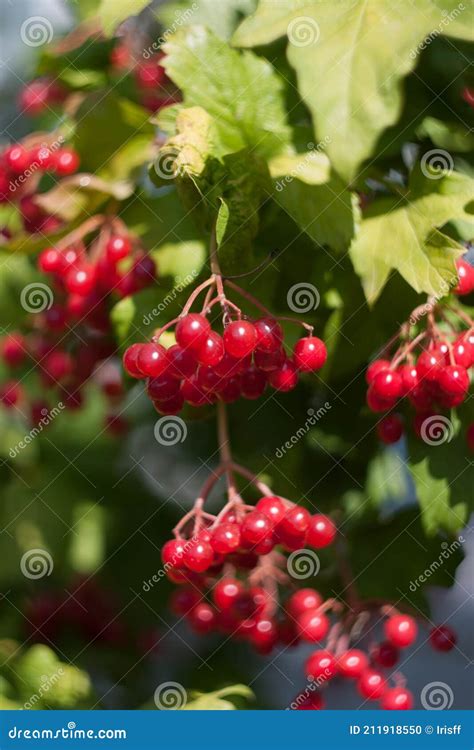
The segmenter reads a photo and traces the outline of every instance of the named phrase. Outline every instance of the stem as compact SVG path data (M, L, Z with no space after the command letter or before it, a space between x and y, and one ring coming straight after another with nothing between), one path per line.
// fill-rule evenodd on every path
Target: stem
M398 356L397 355L390 365L394 370L405 358L418 344L422 340L428 335L427 330L421 333L406 346L402 350Z
M232 468L230 468L233 462L231 453L228 426L227 412L224 402L219 401L217 405L218 437L218 441L221 461L225 468L225 472L227 477L227 481L229 500L236 501L239 497Z
M210 287L216 283L216 279L213 274L211 277L197 287L192 293L188 299L181 312L179 317L184 317L188 313L197 297L199 296L202 291L208 287Z
M61 250L76 242L97 229L106 221L106 217L103 215L97 215L92 217L76 229L71 232L55 244L56 249Z

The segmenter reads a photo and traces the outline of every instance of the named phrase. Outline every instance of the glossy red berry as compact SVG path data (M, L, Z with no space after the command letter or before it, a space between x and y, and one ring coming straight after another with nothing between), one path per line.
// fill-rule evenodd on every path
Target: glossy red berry
M269 653L277 642L278 638L278 632L277 627L274 621L267 617L261 617L256 622L254 626L250 629L249 635L249 639L259 652L265 654Z
M67 176L73 174L78 170L80 161L78 153L72 149L59 149L54 155L54 169L59 176Z
M228 577L230 578L224 578L217 582L212 592L212 599L217 608L221 610L225 610L234 606L238 598L242 593L244 589L243 585L238 579Z
M283 392L287 392L296 387L298 380L298 372L295 366L290 360L286 360L280 368L269 373L269 383L274 389Z
M138 355L143 345L138 343L135 343L127 348L123 356L123 365L126 372L131 376L135 378L141 378L145 377L141 371L138 366Z
M402 379L402 395L407 396L419 383L419 379L417 370L415 366L407 364L401 366L398 371Z
M171 376L179 380L189 378L194 374L197 368L197 362L190 350L184 349L178 345L172 345L167 351L168 367L168 371Z
M366 669L359 678L357 685L357 690L362 697L373 700L379 699L384 693L386 689L386 681L381 673L371 669Z
M300 506L296 505L286 510L285 515L278 524L277 529L278 535L282 534L285 535L296 536L305 535L311 523L311 516L308 510Z
M254 325L251 322L244 320L230 322L225 328L223 337L224 341L225 351L232 357L239 359L246 357L254 351L257 343L257 332Z
M31 158L29 152L22 145L13 145L5 150L3 154L3 159L8 169L15 174L21 174L29 167Z
M403 389L401 376L397 371L391 370L380 372L376 375L371 386L371 390L377 398L386 401L393 401L399 398Z
M350 649L339 656L337 663L339 673L346 677L353 678L359 678L368 666L368 659L366 655L363 651L356 649Z
M474 267L469 263L461 258L456 261L456 265L458 273L458 283L453 291L459 296L463 296L471 293L474 289Z
M153 401L154 406L158 412L163 415L175 415L179 413L183 407L184 403L184 398L180 392L179 392L165 400Z
M202 634L211 632L214 628L216 624L217 618L215 609L206 602L199 602L190 612L188 616L188 621L193 630Z
M105 249L106 255L109 261L114 264L118 262L129 255L132 248L132 244L129 238L124 235L115 235L110 238L107 243Z
M267 352L256 349L254 353L254 363L257 368L263 372L268 373L280 369L286 360L286 354L281 348L274 352Z
M377 435L382 442L386 444L392 444L399 441L403 434L403 423L399 415L395 414L390 414L383 418L377 425Z
M381 697L380 705L383 710L409 710L413 708L414 702L413 696L411 692L405 688L400 687L397 687L386 690Z
M323 679L328 680L335 676L337 669L337 664L335 656L329 650L317 650L310 655L305 665L305 670L306 674L310 680L319 680Z
M423 351L418 358L416 366L419 378L424 381L431 383L436 382L440 373L445 365L445 353L438 347Z
M297 369L304 372L315 372L321 369L325 363L327 358L327 350L323 341L317 337L311 336L299 340L294 347L293 358L294 363Z
M251 368L242 374L240 384L242 396L247 399L252 400L258 399L264 392L267 384L267 378L264 373L254 368Z
M387 371L391 369L391 364L389 360L383 359L377 359L372 362L369 366L366 372L366 382L370 385L374 380L376 376L381 372Z
M336 527L332 521L328 516L320 514L315 514L310 519L306 534L306 543L311 546L317 549L323 548L329 545L334 541L337 531Z
M185 545L186 544L185 540L172 539L166 542L161 549L161 556L163 564L178 569L184 569L185 565L184 559Z
M455 363L467 369L474 363L474 346L469 342L468 337L460 336L453 345L452 350Z
M440 373L437 381L442 391L449 396L464 396L468 391L470 382L468 373L466 369L459 365L447 365Z
M0 343L0 353L2 358L7 365L11 367L17 367L23 363L27 355L27 343L24 337L19 333L12 333L3 338Z
M227 523L220 523L212 533L211 540L210 542L213 549L217 553L226 555L233 552L238 549L240 545L241 535L240 526L235 523Z
M372 412L377 413L382 413L394 407L396 400L388 400L382 399L377 396L374 391L373 384L371 384L368 389L366 398L368 407Z
M260 512L255 510L247 514L241 526L241 533L242 541L250 546L258 545L271 535L272 531L272 525L267 516Z
M389 642L400 648L404 648L410 646L415 642L417 634L417 626L415 621L412 617L405 615L393 615L386 620L384 626L385 635Z
M193 572L200 573L208 569L214 561L214 552L212 547L208 541L202 541L198 538L197 540L191 540L186 544L184 552L184 562L187 568Z
M150 378L147 383L147 393L152 401L166 401L176 396L179 391L179 383L176 379L171 377L167 372L165 372L158 377Z
M394 666L399 660L399 649L389 642L382 642L375 647L372 656L373 661L378 665L383 667L390 668Z
M285 515L287 509L281 498L274 496L266 496L261 498L256 504L256 509L267 517L271 522L274 527Z
M437 626L431 630L429 636L432 647L436 650L445 652L453 649L457 641L456 633L448 626Z
M309 588L303 588L294 593L288 600L285 607L286 611L290 613L293 618L297 619L305 612L309 610L317 610L323 601L321 595L313 589Z
M297 629L302 639L311 642L316 642L325 638L329 630L329 621L327 617L324 613L320 613L317 609L311 609L303 612L298 619Z
M138 352L137 359L137 365L142 374L149 377L158 377L166 370L168 363L166 351L164 347L159 344L149 343L147 344L142 344Z
M38 258L38 268L45 273L58 273L62 270L63 264L63 257L61 253L53 247L47 248L41 252Z
M256 321L254 324L257 335L256 351L264 353L274 353L280 350L283 339L283 332L281 327L275 319L269 318L263 318Z
M7 408L12 408L21 400L22 396L22 388L20 383L16 381L7 381L0 386L0 402Z
M196 351L196 359L200 364L205 366L214 367L223 359L225 351L222 337L216 331L210 331L210 332L206 339Z
M202 315L195 313L190 313L179 320L175 330L175 334L177 342L182 348L197 352L206 341L211 331L211 327L207 319Z
M95 267L90 264L83 264L72 268L68 273L66 279L66 287L68 292L72 294L77 294L85 296L91 292L95 285L96 277Z

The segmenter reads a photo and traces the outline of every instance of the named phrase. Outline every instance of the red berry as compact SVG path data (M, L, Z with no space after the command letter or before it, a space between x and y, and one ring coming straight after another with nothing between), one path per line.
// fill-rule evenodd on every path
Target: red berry
M243 586L241 582L233 578L223 578L216 584L212 592L212 598L215 605L221 610L232 608L243 591Z
M66 290L72 294L77 294L87 296L92 290L94 288L96 277L95 267L89 264L81 264L71 269L67 275L66 280Z
M241 375L241 393L246 399L253 400L257 399L264 393L267 383L267 379L265 374L254 368L251 368Z
M15 174L21 174L30 166L31 158L29 153L22 145L13 145L5 150L3 154L3 159L8 169Z
M257 320L254 324L257 336L256 352L269 353L274 353L280 350L283 339L283 332L281 327L275 319L269 318L264 318Z
M214 552L209 542L198 539L187 544L184 553L184 561L187 568L192 571L198 573L203 572L208 569L214 560Z
M134 263L131 270L132 284L137 289L141 289L150 285L155 279L157 271L155 261L148 255L141 255Z
M211 331L211 327L208 321L203 315L192 313L180 319L176 327L175 332L176 340L181 347L193 351L197 351L206 341Z
M141 345L141 346L137 356L137 366L143 375L153 377L157 377L165 371L168 365L167 356L165 348L159 344L149 343Z
M398 371L401 376L402 380L402 395L406 396L418 385L419 381L417 369L414 365L406 364L399 367Z
M368 659L366 655L363 651L356 649L352 649L347 651L339 656L337 664L339 673L350 678L359 678L364 670L368 667Z
M392 401L398 399L402 392L402 380L400 374L393 370L389 370L380 372L376 375L371 386L371 390L376 398L386 401Z
M310 680L330 679L335 676L337 669L336 659L330 651L326 650L317 650L311 654L306 662L305 669L306 674Z
M158 401L154 401L153 403L156 409L160 414L167 415L175 415L179 413L183 407L184 403L184 399L180 391L173 396L165 400Z
M196 375L196 383L204 392L213 392L219 390L219 387L223 385L223 380L215 371L213 367L200 366Z
M281 349L274 352L267 352L256 349L254 353L254 363L257 368L263 372L268 373L280 369L286 360L285 352Z
M219 396L223 402L227 403L231 403L235 401L240 397L241 393L241 382L238 376L223 381L221 385L218 390Z
M240 544L241 534L239 525L235 523L220 523L213 532L210 543L215 552L226 555L237 550Z
M452 351L454 360L456 364L466 368L469 368L474 362L474 347L467 338L460 336L453 345Z
M322 604L323 600L320 594L312 588L303 588L294 593L289 599L285 607L286 611L290 613L293 618L298 619L305 611L312 610L316 610Z
M54 169L59 176L67 176L76 172L79 167L80 160L77 152L72 149L63 148L55 152L54 157Z
M45 273L57 273L61 271L63 266L63 257L61 253L53 247L47 248L41 252L38 258L38 268Z
M71 357L68 353L60 351L51 351L44 359L41 365L47 380L54 382L60 382L70 374L71 374L74 368L74 363Z
M280 534L294 536L305 535L309 527L311 520L311 514L304 508L297 505L287 510L284 516L278 524L277 528L277 532L280 537Z
M192 376L192 377L183 381L181 385L181 393L185 401L187 401L191 406L200 407L205 405L211 403L211 396L200 387L196 380L196 376Z
M274 389L283 392L287 392L296 387L298 380L298 373L295 366L290 360L286 360L280 368L269 373L269 383Z
M283 502L279 497L273 496L264 496L256 504L256 508L259 512L264 514L272 523L274 527L284 516L287 510L287 509Z
M295 365L298 370L306 372L314 372L320 370L326 362L327 356L327 350L323 341L317 337L311 336L299 340L294 347L293 360Z
M194 357L190 351L181 347L178 345L173 345L167 350L168 366L168 371L171 376L178 379L183 379L190 378L195 372L197 368L197 363Z
M372 655L373 661L380 666L390 668L394 666L399 661L399 650L389 642L381 642L375 649Z
M269 653L277 642L278 638L278 632L277 627L274 621L268 618L260 618L251 629L249 633L249 639L259 652L264 653Z
M315 514L310 520L306 535L306 543L317 549L323 548L329 545L334 541L337 531L336 527L330 518L321 514Z
M198 633L207 633L213 630L216 624L216 612L213 607L205 602L200 602L192 609L188 616L188 620L191 627Z
M163 546L161 552L161 557L165 566L170 566L177 569L184 569L185 565L184 559L185 545L186 544L185 540L172 539L166 542Z
M243 542L251 546L259 544L272 535L272 525L267 516L260 512L256 511L252 511L246 515L241 527L241 536Z
M430 410L433 404L433 398L431 394L427 389L425 384L421 383L412 389L409 394L409 399L413 406L418 411L426 412Z
M457 641L456 635L452 629L447 626L437 626L431 630L429 636L431 644L435 650L442 651L450 651L455 645Z
M370 385L374 380L377 374L384 371L390 370L391 364L389 360L383 359L377 359L372 362L369 366L366 372L366 382Z
M474 268L472 265L461 258L456 261L456 266L458 273L458 283L453 292L460 296L470 294L474 289Z
M387 639L394 645L398 647L403 648L411 645L415 642L417 634L417 626L415 621L412 617L404 615L393 615L387 619L384 625L384 631Z
M372 669L366 669L359 678L357 685L358 692L362 697L377 701L384 693L386 688L386 682L382 674Z
M123 235L117 235L111 237L108 241L105 249L106 255L109 261L114 264L118 262L129 255L132 248L132 244L129 238Z
M399 441L403 433L403 423L400 417L396 414L391 414L383 418L377 425L377 433L380 440L386 444L391 444Z
M299 634L303 640L311 642L316 642L325 638L329 630L329 621L327 617L324 613L321 613L316 609L305 610L299 617L297 626Z
M248 321L244 320L230 322L225 328L223 337L225 349L228 354L233 357L239 359L246 357L254 351L257 343L257 332L254 325Z
M222 338L216 331L211 331L207 337L196 352L196 360L202 365L211 367L215 367L224 357L224 343Z
M412 693L406 689L401 687L397 687L386 690L382 696L380 703L381 708L384 710L409 710L413 708L414 701Z
M370 410L375 413L381 413L387 411L392 408L395 404L395 400L389 400L381 399L375 394L372 383L369 387L367 394L367 404Z
M16 381L7 381L0 386L0 402L7 408L11 408L15 406L20 400L22 396L22 389L20 383Z
M132 377L141 379L145 377L141 371L138 366L138 355L143 345L138 343L135 343L128 347L125 352L123 356L123 365L126 372Z
M2 358L7 365L11 367L15 367L23 363L27 354L27 346L25 338L19 333L12 333L3 338L0 343L0 350Z
M445 365L445 353L438 347L423 351L418 358L416 367L420 380L427 381L428 383L436 382L440 373Z
M165 372L158 377L149 379L147 383L147 393L152 401L167 401L172 398L176 397L179 392L179 383L176 379L171 377L167 372Z
M158 63L157 59L149 59L151 60L141 61L136 67L134 71L137 83L141 88L150 89L156 89L163 83L166 77L165 69Z
M459 365L447 365L440 373L438 379L438 384L444 393L450 396L464 396L467 392L469 388L469 376L467 370L463 367Z

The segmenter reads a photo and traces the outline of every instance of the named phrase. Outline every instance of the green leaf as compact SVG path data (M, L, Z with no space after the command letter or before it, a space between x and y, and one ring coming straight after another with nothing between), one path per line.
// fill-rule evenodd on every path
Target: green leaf
M99 7L98 11L104 33L108 36L112 36L119 25L129 17L137 15L148 5L150 4L150 0L102 0Z
M49 191L38 195L35 202L46 211L69 222L78 218L82 213L91 216L103 202L111 197L121 201L130 196L133 191L133 185L128 182L108 182L96 176L79 174L63 179Z
M253 12L257 4L256 0L219 0L218 12L216 12L216 0L200 0L191 4L188 0L182 0L178 2L166 2L158 8L156 14L165 29L162 35L166 38L167 33L182 27L192 25L203 25L207 27L222 39L229 39L236 28L243 18Z
M327 151L334 167L346 181L354 177L360 164L371 155L382 131L396 122L401 112L402 100L401 80L416 66L420 44L431 31L472 38L472 19L467 12L460 12L455 0L423 0L410 6L410 16L408 21L406 6L386 0L290 0L284 3L276 3L272 0L261 0L257 12L242 23L233 38L234 44L245 47L267 44L287 34L289 42L286 55L297 74L299 91L311 112L317 140L328 139ZM445 17L445 12L455 12L457 7L459 12L450 24Z
M471 152L474 148L474 134L471 130L459 123L455 122L446 123L433 117L426 117L419 126L417 133L420 138L429 137L432 142L437 146L450 152Z
M255 696L251 689L244 685L240 684L231 686L209 693L193 693L194 699L186 703L182 710L235 710L237 706L230 700L226 700L227 696L239 696L249 700L253 700Z
M252 147L257 154L267 157L280 153L285 150L290 137L283 97L283 83L271 64L252 53L234 50L204 27L197 26L180 30L162 47L166 54L163 64L169 76L183 91L185 106L201 106L214 118L222 153L229 153Z
M439 297L443 296L456 282L455 259L465 252L464 247L436 229L453 219L471 218L465 207L472 200L474 181L460 173L425 175L418 169L413 173L409 189L404 197L385 197L375 201L366 211L350 250L350 255L355 269L361 280L367 300L372 303L376 300L383 288L392 269L396 269L415 290Z

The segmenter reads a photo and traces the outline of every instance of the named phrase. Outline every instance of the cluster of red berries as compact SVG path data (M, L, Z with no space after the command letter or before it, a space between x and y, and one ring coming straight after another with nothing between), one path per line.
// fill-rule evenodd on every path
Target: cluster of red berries
M162 547L162 558L167 577L177 584L186 584L173 595L172 607L175 612L185 616L194 630L205 634L214 630L235 634L248 640L260 651L267 653L279 642L290 643L299 639L313 641L323 637L329 628L329 620L320 608L324 601L317 591L311 591L311 599L306 596L306 612L298 605L302 594L297 591L278 612L278 592L267 585L274 579L283 583L290 578L292 561L283 553L299 550L307 546L319 549L326 547L334 541L336 529L331 519L321 514L312 515L303 507L276 496L265 495L254 506L234 505L216 517L206 514L200 516L203 525L188 538L182 538L180 532ZM246 581L241 580L234 574L229 574L229 570L239 570ZM313 605L309 611L309 600Z
M164 67L160 64L164 54L159 52L155 53L148 52L146 57L141 53L139 59L134 55L127 39L123 38L115 45L110 55L110 62L113 70L121 74L125 72L132 72L137 89L139 102L151 112L157 112L163 107L179 101L178 93L175 87L167 76Z
M394 675L395 685L391 688L387 674L382 670L393 668L399 660L401 650L413 645L417 636L418 628L415 619L407 615L399 614L389 614L384 623L385 640L370 647L368 652L358 648L348 648L348 639L346 635L339 636L331 646L317 650L310 655L306 662L305 668L308 679L319 687L323 687L336 677L349 679L354 682L358 695L365 700L379 701L381 709L390 710L408 710L413 708L414 701L412 693L405 687L404 678L399 674ZM457 641L454 632L448 626L440 626L432 629L429 636L430 643L436 651L450 651ZM301 701L295 700L296 707L300 710L316 710L325 707L319 691L312 691Z
M18 207L25 231L32 233L40 232L47 233L57 231L60 226L60 221L56 216L47 214L36 201L35 196L37 186L40 175L46 172L52 173L60 178L73 174L79 168L79 157L76 151L70 148L62 147L54 148L45 144L30 146L19 143L10 146L0 154L0 203L15 203ZM8 230L2 229L2 235L5 239L9 239L11 235Z
M300 372L316 372L325 364L327 353L324 343L314 335L301 338L295 345L292 357L288 357L283 347L283 331L276 318L264 317L254 321L241 318L225 323L222 335L213 329L205 314L187 313L177 320L175 331L176 344L167 349L159 343L159 335L146 344L134 343L126 350L123 361L125 369L133 378L147 379L147 393L160 414L178 414L185 402L197 407L213 403L218 400L228 403L234 402L239 398L256 399L262 396L268 385L276 390L284 392L292 390L296 386Z
M410 324L404 324L400 330L401 343L391 358L383 357L372 362L366 373L366 380L368 384L367 401L369 408L376 413L383 413L400 407L403 398L417 411L412 426L416 435L423 437L424 427L443 411L460 406L466 399L470 386L470 371L474 365L474 322L462 311L458 311L461 316L455 323L462 323L464 330L459 330L459 326L449 322L445 328L438 327L435 319L437 310L429 310L426 330L411 339ZM378 437L386 444L397 442L403 434L403 420L397 412L384 417L377 426ZM468 446L474 448L473 425L467 431ZM444 313L440 309L439 313L443 319Z
M116 648L123 648L132 644L141 653L148 653L158 642L158 633L145 628L137 634L130 633L128 625L120 615L121 606L106 588L94 578L89 579L79 576L68 585L68 591L47 591L36 595L28 600L24 608L27 637L36 642L59 643L63 637L70 639L72 635L79 639Z

